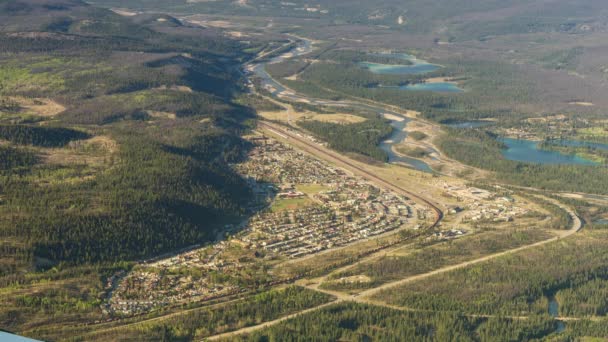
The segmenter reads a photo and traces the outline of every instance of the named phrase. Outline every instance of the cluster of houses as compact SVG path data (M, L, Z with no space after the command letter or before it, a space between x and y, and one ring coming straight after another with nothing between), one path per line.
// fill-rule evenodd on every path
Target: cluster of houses
M255 145L245 162L233 166L246 179L265 207L250 218L230 239L160 260L138 265L134 270L120 278L110 281L116 284L103 308L105 312L123 315L130 315L147 312L159 306L196 300L201 301L237 294L260 286L260 281L270 284L283 280L274 278L269 270L269 262L297 258L383 234L400 228L410 221L413 228L426 215L424 209L406 197L381 189L361 179L270 139L258 136L249 140ZM270 210L269 205L272 200L286 200L304 197L308 199L305 205L281 210ZM299 191L300 186L317 189L313 191ZM255 271L260 280L253 281L251 275Z
M145 313L156 307L172 303L188 300L207 300L238 293L243 290L231 283L213 281L216 274L228 276L242 270L246 264L223 258L222 254L230 244L224 241L205 248L197 249L183 253L152 263L143 263L121 280L114 290L114 294L102 308L107 313L126 315Z
M454 206L448 209L448 214L454 215L462 212L462 222L477 222L481 221L504 222L508 222L513 221L516 217L525 215L529 213L529 209L518 205L516 199L510 196L499 196L488 190L467 186L450 185L444 182L442 185L447 194L463 203L461 206Z
M257 146L250 151L246 162L235 165L235 170L247 179L259 183L270 183L276 186L283 184L319 184L330 183L337 177L346 175L346 173L340 169L334 168L316 159L310 157L272 139L264 137L251 137L251 141Z
M538 140L547 137L556 137L569 136L576 133L577 128L587 127L592 123L587 119L569 115L560 114L543 117L535 117L526 119L516 126L505 128L497 127L496 132L504 136L513 137L521 139L534 140Z
M446 240L455 239L463 236L468 233L467 232L466 230L453 228L453 229L436 232L429 238L432 238L442 240Z
M505 197L500 197L493 203L473 203L469 205L467 213L463 216L463 221L468 221L475 222L480 221L505 222L509 222L513 221L515 217L522 216L528 213L528 209L514 205L514 199Z
M291 258L296 258L385 233L400 228L413 213L407 198L380 189L358 178L351 176L340 170L292 149L272 139L257 139L251 140L257 145L250 153L247 162L237 165L237 170L256 182L272 182L277 184L278 198L295 198L310 197L312 205L280 212L264 211L254 216L245 229L246 234L240 234L238 238L241 243L248 248L257 248ZM297 190L294 184L312 184L321 185L325 190L318 193L309 195Z

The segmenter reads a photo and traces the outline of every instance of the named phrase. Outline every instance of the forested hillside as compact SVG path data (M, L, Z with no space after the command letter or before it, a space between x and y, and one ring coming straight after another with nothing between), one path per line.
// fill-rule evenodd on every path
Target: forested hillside
M184 25L175 18L150 15L127 18L76 0L12 0L0 2L0 201L0 261L0 287L26 284L52 267L103 264L140 259L182 247L211 240L225 224L237 222L247 213L245 206L251 195L243 180L227 166L239 159L248 146L239 138L253 112L233 102L240 92L239 77L234 68L248 55L242 50L255 47L256 41L245 44L228 39L216 30ZM0 326L5 327L21 323L20 319L6 320L13 304L7 304L0 314ZM19 315L28 316L27 309Z

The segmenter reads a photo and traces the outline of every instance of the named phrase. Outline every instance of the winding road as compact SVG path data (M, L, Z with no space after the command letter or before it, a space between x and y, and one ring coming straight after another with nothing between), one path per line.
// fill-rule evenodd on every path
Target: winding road
M216 340L254 332L272 326L303 314L315 311L337 303L349 301L383 306L403 310L408 309L395 307L388 304L376 301L371 298L380 292L451 271L481 263L497 258L516 253L529 249L539 247L573 235L582 229L583 225L581 220L573 209L556 200L542 196L537 196L558 206L570 215L572 224L569 230L559 231L555 237L528 245L489 255L472 260L439 268L429 272L408 277L367 290L355 295L351 295L341 292L324 290L319 288L321 281L302 286L334 296L336 299L332 302L285 316L275 320L206 338L205 340ZM319 158L335 164L384 188L408 197L429 207L436 214L431 228L435 227L443 220L444 215L438 204L429 199L425 198L386 180L336 152L310 141L297 132L274 123L259 120L258 127L268 133L284 139L292 146L299 148ZM361 102L348 101L349 103L368 107L372 105L379 106L375 103L371 104L367 101ZM289 97L299 99L305 99L312 103L316 103L315 99L311 99L292 93ZM371 255L353 264L344 267L348 268L378 256ZM391 109L397 112L401 110L390 106L381 106L385 109ZM325 104L329 101L319 101Z
M266 328L307 313L322 309L328 306L343 302L354 302L381 306L406 311L410 309L398 307L371 299L380 292L434 276L523 251L528 249L535 248L554 242L572 235L580 231L583 227L582 221L573 209L554 199L539 195L534 195L542 200L549 201L568 213L571 218L571 226L569 230L558 231L556 236L542 241L460 263L439 268L429 272L411 276L364 291L356 295L351 295L341 292L319 289L320 280L313 284L303 286L313 290L318 291L334 296L336 299L332 302L285 316L275 320L206 338L205 340L217 340L254 332ZM430 201L396 185L392 184L373 174L334 152L311 142L291 130L287 130L278 125L261 121L258 126L272 134L280 134L283 139L287 139L294 147L299 147L321 159L334 163L379 185L400 193L422 202L437 211L437 216L434 225L438 224L443 217L443 212ZM377 256L373 255L344 268L348 268ZM578 318L562 317L557 317L558 320L575 320Z

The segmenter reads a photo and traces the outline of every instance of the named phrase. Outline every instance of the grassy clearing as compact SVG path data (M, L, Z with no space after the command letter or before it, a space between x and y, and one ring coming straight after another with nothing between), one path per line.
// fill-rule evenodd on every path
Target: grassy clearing
M311 112L279 111L262 111L258 113L264 119L273 121L288 122L290 119L292 122L305 121L316 121L328 123L343 124L349 124L360 123L366 121L366 118L350 114L341 113L321 114Z
M420 131L410 131L412 132L408 132L408 136L417 141L420 141L425 139L429 136L425 133Z
M366 119L362 117L349 114L342 114L338 113L336 114L317 114L311 117L310 120L332 123L341 124L347 124L360 123L366 121Z
M300 184L302 185L297 185L296 188L297 190L304 193L308 195L313 195L317 194L321 192L330 190L330 188L324 185L318 184Z
M59 76L47 72L37 73L33 73L30 69L26 68L12 67L7 65L0 67L0 88L5 92L21 92L53 90L53 92L63 89L64 85L64 80Z
M282 199L278 199L272 204L271 209L274 212L279 212L289 210L294 210L310 206L314 203L310 198L306 197L302 198Z
M45 118L50 118L64 111L65 107L54 100L42 98L29 98L18 96L20 97L8 97L7 100L12 101L20 107L13 114L18 114L23 117L30 116L39 116Z

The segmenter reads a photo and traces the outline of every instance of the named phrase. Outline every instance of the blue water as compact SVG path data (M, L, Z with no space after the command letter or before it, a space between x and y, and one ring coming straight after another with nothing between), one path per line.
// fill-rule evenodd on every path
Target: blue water
M377 74L394 75L409 75L422 74L438 70L440 66L428 63L421 64L405 65L395 65L385 64L366 62L361 62L360 65L368 69L373 73Z
M559 304L554 296L551 296L547 298L549 302L548 305L548 312L550 316L555 318L559 317ZM555 333L559 333L563 332L566 328L565 323L562 321L557 320L557 327L555 331Z
M594 224L603 225L608 225L608 219L599 219L594 222Z
M379 56L386 56L399 58L413 63L409 65L396 65L366 62L361 62L360 66L368 69L373 73L377 74L398 75L407 75L422 74L438 70L442 67L439 65L429 63L426 61L418 59L413 56L406 54L396 54L389 53L385 54L375 54Z
M503 155L509 160L533 163L548 164L565 164L588 165L598 165L597 163L580 157L575 155L568 155L555 151L550 151L539 149L539 142L521 139L503 138L499 140L504 143L507 147L503 152Z
M411 75L422 74L432 72L442 68L442 66L418 59L416 57L406 54L375 54L379 56L387 56L399 58L411 62L411 65L399 65L364 62L358 64L376 74L395 75ZM402 90L415 91L428 91L448 93L454 93L463 92L464 90L458 87L457 84L449 82L437 82L435 83L424 83L410 84L397 87L385 87L388 88L397 88Z
M276 95L286 90L284 86L276 81L270 76L266 70L266 66L268 63L260 63L254 65L253 71L261 80L263 86L271 86L275 88L275 91L270 91L272 95ZM300 40L297 45L289 51L282 54L271 59L269 63L274 63L278 63L290 58L307 54L313 51L312 42L308 40ZM285 57L289 54L293 54L293 57Z
M489 126L494 124L495 123L491 121L475 120L473 121L455 122L451 122L445 123L446 126L454 128L469 129L484 127Z
M426 163L418 159L408 157L397 154L392 150L393 146L402 142L407 138L407 132L403 131L409 120L404 120L402 121L394 121L390 124L393 128L393 133L385 141L380 144L380 148L388 154L390 163L406 164L408 166L423 172L432 173L433 171L431 167Z
M457 93L465 91L458 87L455 83L445 82L438 82L436 83L421 83L401 86L400 89L412 91L428 91L450 93Z
M7 342L35 342L39 340L36 340L20 336L11 334L6 332L0 331L0 341Z
M387 140L392 140L391 143L384 142L379 146L389 155L389 162L404 164L409 167L425 172L433 173L429 165L422 161L417 159L399 156L392 151L392 146L401 142L406 138L407 133L402 131L408 121L405 120L400 122L394 120L392 125L395 129L391 135ZM263 62L253 66L253 71L260 79L263 86L271 86L276 89L270 93L277 95L287 89L284 86L272 78L267 72L265 67L267 63ZM298 56L306 54L313 50L312 43L306 39L299 42L297 47L288 52ZM328 100L312 100L311 103L317 105L337 106L342 107L345 103ZM384 111L384 109L366 104L357 103L356 107L366 110L379 112ZM274 58L269 62L276 63L290 58L283 55ZM290 96L284 96L296 101L302 97L295 95ZM408 58L414 58L408 55L402 55ZM391 114L397 115L397 113L388 112Z
M558 145L566 146L571 147L588 147L597 149L608 150L608 144L597 143L591 142L578 141L568 140L552 140L551 143Z
M465 91L458 87L457 84L449 82L435 82L433 83L422 83L410 84L399 86L376 86L375 88L397 89L411 91L427 91L447 93L457 93Z

